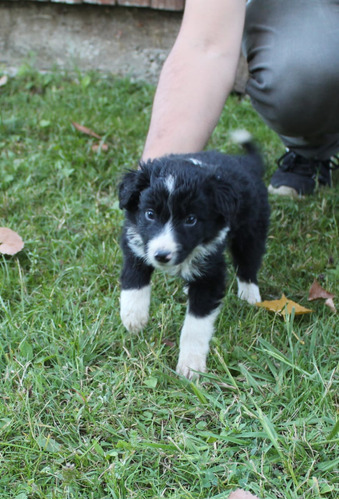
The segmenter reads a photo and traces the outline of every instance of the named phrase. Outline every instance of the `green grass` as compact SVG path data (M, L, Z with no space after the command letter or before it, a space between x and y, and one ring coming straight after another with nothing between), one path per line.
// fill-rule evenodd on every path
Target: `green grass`
M194 384L175 376L178 341L186 303L180 280L155 274L151 323L139 336L126 333L119 320L119 274L121 263L119 240L123 217L117 206L117 184L123 169L137 165L148 125L154 89L150 86L95 74L38 74L26 66L0 90L1 200L0 225L14 228L25 240L25 249L14 257L0 257L0 498L225 498L233 489L242 488L264 498L338 498L337 349L338 318L321 302L312 304L313 314L286 320L240 302L235 295L234 271L230 267L228 288L208 361L209 373ZM307 295L313 279L321 275L323 287L333 292L338 291L338 181L334 190L327 189L305 200L271 199L272 213L268 249L259 278L263 299L280 298L281 292L308 308ZM266 182L271 177L275 159L285 151L276 136L262 123L247 101L231 96L209 146L226 151L237 151L229 142L229 130L239 127L250 129L262 147L267 164ZM94 153L90 147L97 141L74 130L71 121L82 123L102 135L110 150Z

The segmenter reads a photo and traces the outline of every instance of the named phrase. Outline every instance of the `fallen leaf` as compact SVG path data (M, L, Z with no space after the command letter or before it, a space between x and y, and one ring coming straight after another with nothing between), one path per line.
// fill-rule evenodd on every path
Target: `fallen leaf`
M230 494L228 498L231 499L258 499L258 497L249 492L242 489L237 489Z
M329 292L322 288L318 281L315 279L310 289L308 299L310 301L321 299L325 299L325 305L330 308L331 311L335 313L337 312L333 299L334 299L335 295Z
M168 339L163 339L162 344L163 344L169 347L175 347L175 343L171 341Z
M310 301L320 299L333 299L335 295L331 293L322 288L318 281L315 279L310 289L308 299Z
M282 299L270 301L264 301L256 304L256 306L264 308L267 310L275 312L282 315L291 314L293 309L294 309L296 315L311 313L312 311L289 299L283 294L281 298Z
M108 146L107 144L103 143L95 143L97 144L93 144L91 148L93 152L98 152L104 151L102 152L107 152L109 147Z
M61 444L60 444L49 435L46 437L42 435L41 435L36 438L36 441L41 448L47 452L56 453L60 452L62 448Z
M50 122L49 120L42 119L39 123L39 124L41 128L45 128L49 127L51 123Z
M7 84L8 80L8 79L7 75L3 75L0 79L0 87L5 86Z
M92 130L87 127L77 123L78 122L72 122L72 124L76 129L84 134L85 134L98 139L101 139L101 137Z
M326 298L325 305L330 308L331 311L335 313L337 312L336 308L334 304L333 298L328 298L327 300Z
M20 251L24 246L22 238L14 231L8 228L0 227L0 253L10 255L14 255Z

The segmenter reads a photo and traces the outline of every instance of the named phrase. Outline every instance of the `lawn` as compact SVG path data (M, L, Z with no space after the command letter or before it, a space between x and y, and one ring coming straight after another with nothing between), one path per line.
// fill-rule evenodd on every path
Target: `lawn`
M243 488L262 498L338 498L337 349L338 317L320 301L308 303L308 290L316 277L325 289L338 294L338 205L339 183L308 198L295 200L270 198L272 212L267 251L260 275L260 287L264 300L279 299L282 293L314 312L309 315L284 318L237 300L234 271L230 266L228 287L208 359L209 373L192 383L175 375L180 327L184 318L186 298L179 279L155 273L151 322L144 332L136 336L125 332L119 318L119 277L121 262L119 242L123 216L118 207L117 186L123 170L137 165L148 125L154 89L148 85L96 74L37 73L26 65L0 89L0 141L1 201L0 224L18 232L25 241L25 248L14 257L0 256L0 498L225 498L235 488ZM232 95L208 147L236 153L237 148L229 143L229 130L241 127L253 133L262 148L267 165L266 182L275 168L275 159L285 151L277 138L254 113L248 100ZM95 131L103 140L82 133L71 124L75 121Z

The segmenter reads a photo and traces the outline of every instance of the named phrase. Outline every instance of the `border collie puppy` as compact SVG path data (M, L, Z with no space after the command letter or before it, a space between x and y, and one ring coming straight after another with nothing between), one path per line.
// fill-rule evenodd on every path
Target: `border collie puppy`
M242 143L247 153L241 156L224 154L211 151L194 154L170 155L141 164L139 170L128 171L123 177L119 190L120 208L125 210L125 223L121 242L124 260L121 278L121 290L120 312L123 325L131 332L137 332L143 329L148 322L151 292L150 282L152 273L155 269L179 275L186 281L188 288L188 306L180 338L180 351L176 372L190 379L197 372L205 372L210 340L213 334L214 325L225 290L226 268L223 250L229 246L237 274L238 296L251 304L261 301L257 280L257 275L265 249L269 220L269 208L266 189L262 180L263 163L247 132L243 131L237 136L237 142Z

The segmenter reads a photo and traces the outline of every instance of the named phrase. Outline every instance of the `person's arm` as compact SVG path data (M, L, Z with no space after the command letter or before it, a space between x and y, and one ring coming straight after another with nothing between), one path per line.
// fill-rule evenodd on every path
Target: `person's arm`
M205 146L217 123L228 95L233 87L240 51L245 14L246 0L187 0L181 28L176 41L163 67L154 100L151 121L142 158L144 160L172 153L184 153L200 151Z

